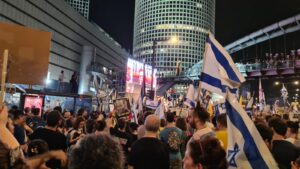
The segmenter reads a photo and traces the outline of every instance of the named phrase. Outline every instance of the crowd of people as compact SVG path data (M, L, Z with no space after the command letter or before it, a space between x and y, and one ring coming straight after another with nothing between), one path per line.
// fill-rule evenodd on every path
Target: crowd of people
M262 68L267 69L275 68L279 67L280 68L294 66L294 63L295 61L300 59L300 49L296 50L291 50L290 52L286 54L282 53L266 53L265 56L260 59L256 59L246 63L249 64L262 64Z
M216 116L211 115L203 108L198 105L195 109L190 109L187 117L176 116L176 112L167 111L162 119L150 112L139 113L137 122L130 121L125 118L121 118L113 112L107 114L103 112L88 112L84 109L79 110L74 115L57 107L41 116L39 108L26 108L22 111L15 107L8 111L5 107L1 110L0 117L0 169L21 168L27 168L34 169L43 168L96 169L183 169L225 169L229 166L226 153L228 137L226 113ZM300 141L298 137L298 123L281 116L264 114L252 116L253 120L258 130L277 163L280 169L300 169Z

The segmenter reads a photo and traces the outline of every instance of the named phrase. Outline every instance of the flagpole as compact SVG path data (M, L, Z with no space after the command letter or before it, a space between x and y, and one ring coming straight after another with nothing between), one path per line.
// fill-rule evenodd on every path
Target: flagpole
M196 102L200 100L199 97L200 97L201 89L201 83L200 78L201 80L201 76L200 74L199 84L196 97ZM207 41L205 44L204 58L203 59L201 74L203 72L204 66L203 65L205 65L207 49ZM210 34L211 34L210 30L208 30L207 38L209 38Z
M5 49L3 55L3 59L2 72L1 85L1 89L0 104L0 105L1 110L4 104L5 90L5 86L7 71L8 54L8 51L9 50Z

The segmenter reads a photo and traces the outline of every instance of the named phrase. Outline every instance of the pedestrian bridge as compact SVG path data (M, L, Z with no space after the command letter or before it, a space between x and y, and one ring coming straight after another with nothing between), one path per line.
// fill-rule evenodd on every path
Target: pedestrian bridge
M247 78L270 77L282 77L298 75L300 74L300 59L296 59L298 60L287 60L282 62L278 62L275 67L274 65L271 66L265 63L256 63L246 64L236 63L236 65L239 70L244 76L247 80ZM158 95L162 94L167 90L164 84L168 84L168 88L172 87L172 85L177 84L181 84L199 81L199 77L201 74L203 61L200 61L190 68L180 74L180 75L176 76L174 71L174 74L167 74L163 77L159 77L157 81L159 85L157 92ZM172 84L171 86L169 85Z

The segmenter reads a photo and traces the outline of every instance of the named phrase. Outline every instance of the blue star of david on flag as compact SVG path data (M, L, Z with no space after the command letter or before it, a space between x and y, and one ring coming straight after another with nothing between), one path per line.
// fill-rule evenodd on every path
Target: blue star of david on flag
M234 148L233 150L228 150L228 156L229 162L228 160L229 166L236 167L237 167L236 160L235 162L235 157L240 150L239 151L239 147L237 143L235 143Z

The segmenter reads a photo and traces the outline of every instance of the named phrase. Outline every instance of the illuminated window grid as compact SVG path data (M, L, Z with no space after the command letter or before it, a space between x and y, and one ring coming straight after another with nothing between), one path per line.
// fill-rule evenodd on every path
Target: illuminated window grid
M154 39L162 39L166 40L172 36L178 36L180 40L179 45L158 44L156 49L155 64L159 67L167 67L165 68L159 68L158 71L163 73L173 71L176 65L177 59L181 61L184 69L188 68L202 59L202 57L204 50L204 43L205 43L208 31L214 33L215 1L213 0L192 0L188 1L180 0L162 0L158 1L140 0L136 2L135 18L134 37L134 47L133 51L135 57L142 60L145 59L147 64L151 64L152 53L153 53L152 47Z

